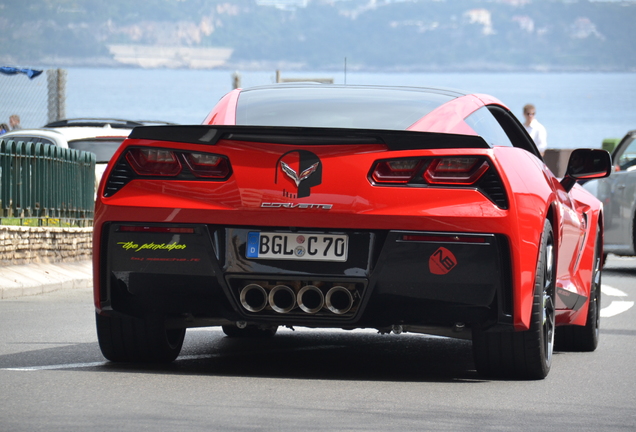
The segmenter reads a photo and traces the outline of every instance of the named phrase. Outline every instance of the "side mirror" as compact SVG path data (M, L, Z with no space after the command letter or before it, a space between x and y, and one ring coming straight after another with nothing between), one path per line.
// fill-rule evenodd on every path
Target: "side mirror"
M611 156L606 150L592 149L576 149L571 153L565 175L561 181L561 184L568 193L571 190L578 179L595 179L607 177L611 174L612 169Z

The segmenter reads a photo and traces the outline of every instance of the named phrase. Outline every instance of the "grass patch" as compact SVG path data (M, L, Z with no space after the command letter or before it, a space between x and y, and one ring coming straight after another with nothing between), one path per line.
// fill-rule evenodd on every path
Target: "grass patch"
M78 220L54 218L12 218L0 218L0 225L18 226L37 227L83 227L92 226L92 220Z

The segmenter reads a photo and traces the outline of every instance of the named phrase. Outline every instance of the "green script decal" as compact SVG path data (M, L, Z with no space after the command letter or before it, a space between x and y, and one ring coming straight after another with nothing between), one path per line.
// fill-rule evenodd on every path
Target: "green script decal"
M183 244L173 243L166 244L166 243L157 244L153 243L147 243L139 245L131 241L127 242L120 242L116 243L123 246L121 247L126 250L131 250L137 252L144 250L166 250L170 251L175 250L182 250L186 249L187 245Z

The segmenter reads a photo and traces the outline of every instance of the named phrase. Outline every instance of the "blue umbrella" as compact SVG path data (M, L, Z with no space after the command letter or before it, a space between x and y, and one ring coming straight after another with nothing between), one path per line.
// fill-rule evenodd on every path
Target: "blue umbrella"
M26 74L30 79L32 79L40 75L43 71L39 70L25 69L21 69L12 67L8 67L4 66L0 68L0 72L9 75L14 75L20 73Z

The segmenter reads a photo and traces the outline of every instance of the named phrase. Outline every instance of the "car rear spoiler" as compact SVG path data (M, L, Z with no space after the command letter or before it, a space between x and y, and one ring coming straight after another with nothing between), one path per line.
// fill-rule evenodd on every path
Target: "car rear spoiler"
M172 125L168 126L153 126L135 127L129 136L130 139L140 139L199 144L214 145L220 140L230 140L291 145L295 146L381 144L385 145L391 150L407 150L441 148L445 149L454 148L489 148L488 144L479 136L425 132L363 129L287 127L247 126Z

